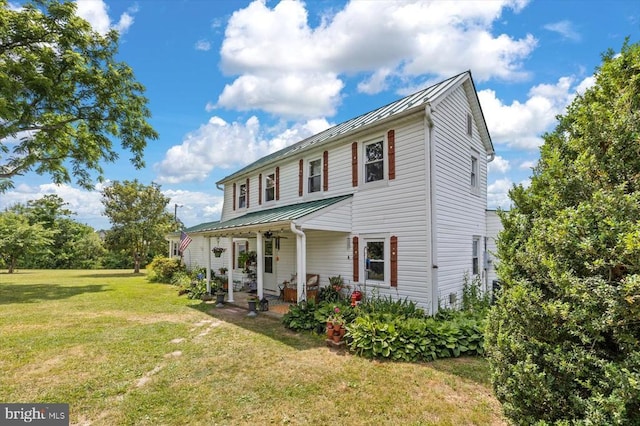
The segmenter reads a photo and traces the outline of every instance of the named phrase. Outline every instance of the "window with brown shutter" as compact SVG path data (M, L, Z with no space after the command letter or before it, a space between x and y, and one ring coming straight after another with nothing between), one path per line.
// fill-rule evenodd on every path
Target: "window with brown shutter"
M328 191L329 187L328 165L328 159L329 155L328 151L324 151L323 156L323 191Z
M299 173L298 180L299 182L298 195L301 196L303 195L303 171L304 163L303 159L299 159Z
M279 186L280 180L280 176L279 167L276 167L275 172L275 199L278 200L279 200L280 196L280 184Z
M258 181L258 196L259 194L258 201L259 205L263 204L262 203L262 174L259 174Z
M395 164L395 132L393 129L388 131L387 137L388 147L388 172L390 180L395 179L395 171L396 173Z
M352 146L352 186L354 187L358 186L358 143L353 141Z
M398 241L397 236L391 236L390 241L390 267L391 271L390 284L391 287L397 287L398 283Z
M352 256L353 262L353 279L354 283L360 282L359 281L359 239L356 235L355 237L354 235L352 245L353 252Z

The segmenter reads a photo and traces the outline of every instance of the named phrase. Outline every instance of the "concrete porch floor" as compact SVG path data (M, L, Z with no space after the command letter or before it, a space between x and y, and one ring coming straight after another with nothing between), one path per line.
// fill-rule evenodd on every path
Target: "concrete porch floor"
M289 311L289 307L294 304L285 302L268 294L267 298L269 302L269 311L259 311L260 307L258 303L258 315L267 315L280 318ZM247 300L251 293L244 291L234 291L233 296L235 301L231 302L224 301L226 305L232 305L248 310L248 305ZM215 304L215 299L210 303Z

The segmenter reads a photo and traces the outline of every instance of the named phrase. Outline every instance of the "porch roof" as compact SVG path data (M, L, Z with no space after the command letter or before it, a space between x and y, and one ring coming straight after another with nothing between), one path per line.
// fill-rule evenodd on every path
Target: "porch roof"
M248 213L239 217L223 221L210 222L197 225L186 229L185 233L197 233L216 232L247 227L252 227L277 223L289 222L317 212L341 201L351 198L352 194L351 194L294 204Z

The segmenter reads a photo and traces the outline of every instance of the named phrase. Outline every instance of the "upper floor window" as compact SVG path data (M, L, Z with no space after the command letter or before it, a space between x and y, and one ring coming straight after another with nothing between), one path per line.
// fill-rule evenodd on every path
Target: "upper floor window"
M247 204L247 185L242 183L239 187L238 203L238 207L241 208L245 208Z
M383 140L371 143L365 144L365 160L364 167L365 181L370 182L382 180L384 179L384 147Z
M472 134L473 127L472 115L469 113L467 113L466 127L467 135L471 136Z
M471 156L470 182L471 190L473 191L477 191L479 187L479 183L478 158L474 156Z
M265 181L265 187L264 194L265 200L266 202L275 200L275 173L271 173L266 176Z
M321 191L322 164L321 158L316 160L309 161L308 170L309 170L308 177L308 193L311 193Z

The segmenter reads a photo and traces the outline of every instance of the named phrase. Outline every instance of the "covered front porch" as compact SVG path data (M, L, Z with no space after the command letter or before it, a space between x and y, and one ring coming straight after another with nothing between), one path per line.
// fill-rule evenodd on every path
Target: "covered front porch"
M352 268L349 262L351 252L350 243L351 222L350 211L351 196L342 196L249 213L237 218L212 224L208 229L197 230L207 241L207 289L210 293L213 275L219 275L226 282L227 302L237 303L236 299L254 294L261 300L266 296L273 301L283 296L283 289L288 286L289 301L296 302L307 300L312 296L309 290L315 284L316 291L322 284L327 285L329 276L338 275L348 276ZM294 296L290 295L291 290L295 291Z

